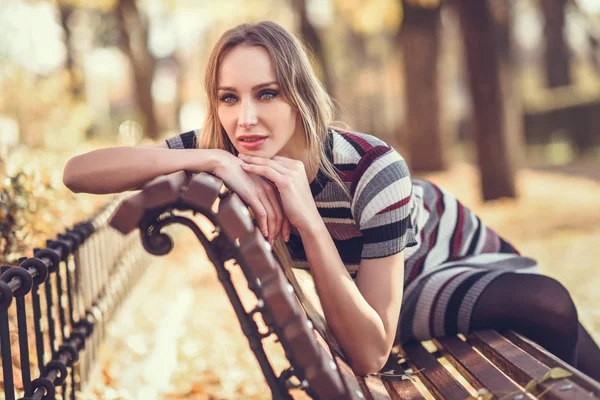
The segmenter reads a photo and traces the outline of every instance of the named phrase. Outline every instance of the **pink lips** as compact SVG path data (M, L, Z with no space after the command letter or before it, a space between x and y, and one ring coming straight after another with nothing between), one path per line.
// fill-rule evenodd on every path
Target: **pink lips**
M238 139L238 143L243 147L249 150L254 150L260 147L265 142L267 138L265 136L264 138L257 140L249 142Z

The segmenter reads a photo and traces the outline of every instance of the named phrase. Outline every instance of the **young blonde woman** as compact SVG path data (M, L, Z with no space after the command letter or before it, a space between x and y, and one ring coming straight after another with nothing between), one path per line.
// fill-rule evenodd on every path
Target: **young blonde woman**
M298 39L272 21L240 25L224 33L214 47L206 69L205 84L209 110L202 130L187 132L154 146L107 148L72 158L64 170L64 182L74 192L111 193L129 190L157 176L180 170L209 172L219 177L250 206L265 237L290 258L292 267L310 270L330 331L357 374L375 373L383 366L393 345L412 339L422 340L480 329L514 329L596 379L600 378L600 350L578 321L577 313L568 291L557 281L536 273L536 262L520 254L447 191L425 181L411 179L406 163L398 153L377 137L332 128L332 102L310 67L309 60Z

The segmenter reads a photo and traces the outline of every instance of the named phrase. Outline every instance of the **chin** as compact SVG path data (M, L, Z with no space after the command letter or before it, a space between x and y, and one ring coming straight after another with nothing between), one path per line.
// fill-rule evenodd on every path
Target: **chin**
M269 159L278 154L274 153L267 149L262 149L250 150L242 147L241 149L238 149L238 153L243 154L245 154L251 156L255 156Z

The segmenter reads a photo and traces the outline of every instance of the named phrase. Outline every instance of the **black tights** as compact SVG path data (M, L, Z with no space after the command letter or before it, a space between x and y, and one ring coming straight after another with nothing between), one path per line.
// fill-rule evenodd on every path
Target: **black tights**
M471 319L471 330L490 329L504 330L511 329L531 339L555 355L594 379L600 381L600 349L588 333L579 322L575 306L568 292L558 281L542 275L509 273L502 275L491 282L481 295L475 305Z

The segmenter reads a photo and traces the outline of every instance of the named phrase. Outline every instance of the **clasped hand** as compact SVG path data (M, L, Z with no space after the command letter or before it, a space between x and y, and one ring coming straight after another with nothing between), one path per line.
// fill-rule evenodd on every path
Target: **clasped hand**
M312 221L320 217L312 196L309 183L305 171L304 164L300 161L280 156L275 156L270 159L242 154L237 156L243 161L242 168L246 171L254 173L264 178L273 183L276 187L280 201L288 221L293 226L300 231L310 226Z
M284 157L276 156L270 159L260 157L240 155L236 157L224 151L219 163L213 172L250 207L257 221L259 227L271 245L281 233L285 241L289 241L290 224L299 230L309 225L312 218L319 217L310 189L302 162Z

